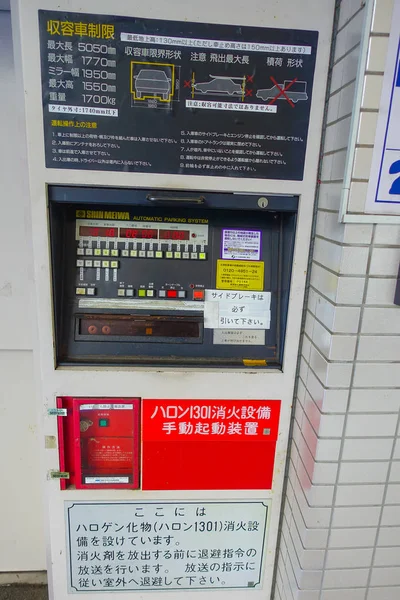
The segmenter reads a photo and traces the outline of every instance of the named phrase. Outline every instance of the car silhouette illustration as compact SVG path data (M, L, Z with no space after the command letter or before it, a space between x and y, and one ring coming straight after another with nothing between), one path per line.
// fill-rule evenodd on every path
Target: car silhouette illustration
M211 80L207 82L196 83L194 86L195 91L200 92L204 94L224 94L232 96L235 95L242 95L243 91L242 84L234 82L232 78L223 76L216 76L210 75Z
M167 77L167 76L164 70L142 69L138 74L134 76L135 81L134 85L136 98L140 99L144 96L157 97L157 96L163 100L168 100L171 92L171 79Z
M259 89L255 95L265 101L271 100L278 96L277 100L286 100L285 95L294 103L308 100L308 96L306 92L307 87L307 83L302 81L297 81L291 84L291 81L285 80L283 84L279 84L279 89L275 84L271 88ZM284 89L290 85L288 90ZM284 94L280 91L284 90Z

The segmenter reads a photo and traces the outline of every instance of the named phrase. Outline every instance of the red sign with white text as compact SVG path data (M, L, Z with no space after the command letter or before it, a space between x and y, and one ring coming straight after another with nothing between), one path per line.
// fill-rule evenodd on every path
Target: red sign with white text
M280 400L165 400L147 399L142 402L142 421L143 463L142 484L144 490L183 489L271 489L276 444L279 428Z

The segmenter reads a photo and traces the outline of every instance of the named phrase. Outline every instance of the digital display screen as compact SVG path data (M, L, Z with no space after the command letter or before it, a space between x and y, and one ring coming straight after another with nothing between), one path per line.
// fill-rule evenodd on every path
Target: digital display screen
M159 233L159 238L165 240L189 240L190 236L190 231L184 230L160 230Z
M158 239L158 231L155 229L141 229L121 228L120 231L120 238L141 239Z
M80 236L101 237L118 237L118 228L113 227L107 228L109 227L100 227L80 226L79 231Z

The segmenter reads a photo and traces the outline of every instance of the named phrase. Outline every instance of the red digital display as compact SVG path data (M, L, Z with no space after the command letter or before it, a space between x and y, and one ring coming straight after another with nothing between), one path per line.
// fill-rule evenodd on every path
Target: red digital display
M118 237L118 228L114 227L100 227L80 226L79 231L80 236L101 237Z
M159 233L159 238L165 240L189 240L190 236L190 231L182 230L160 230Z
M120 228L120 237L124 238L137 239L158 239L158 231L155 229L142 229Z

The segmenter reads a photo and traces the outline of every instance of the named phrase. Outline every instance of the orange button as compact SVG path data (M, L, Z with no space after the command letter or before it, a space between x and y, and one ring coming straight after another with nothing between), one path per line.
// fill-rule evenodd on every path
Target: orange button
M193 293L193 299L196 300L204 300L204 290L194 290Z

